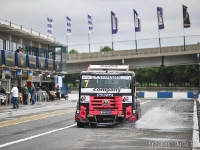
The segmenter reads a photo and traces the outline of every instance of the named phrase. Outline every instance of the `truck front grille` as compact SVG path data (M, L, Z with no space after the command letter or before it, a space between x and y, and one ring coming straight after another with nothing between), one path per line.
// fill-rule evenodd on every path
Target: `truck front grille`
M122 98L121 96L107 97L101 97L91 96L90 98L90 102L89 104L90 110L106 109L118 110L122 110Z

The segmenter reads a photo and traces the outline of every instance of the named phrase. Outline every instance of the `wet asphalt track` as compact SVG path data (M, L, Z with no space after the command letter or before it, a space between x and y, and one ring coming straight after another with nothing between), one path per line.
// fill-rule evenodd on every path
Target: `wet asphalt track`
M142 118L135 123L118 125L113 127L93 127L77 128L74 124L74 112L70 110L67 114L62 114L38 120L30 121L10 126L0 128L0 149L5 150L29 150L27 149L36 150L95 150L100 149L105 150L109 149L126 150L153 150L158 149L158 150L191 149L192 144L193 120L193 100L172 100L166 99L152 100L146 99L141 101L142 105ZM71 106L64 110L75 108L76 102L74 101L68 102ZM21 116L16 116L14 117L8 117L1 121L14 119ZM63 111L63 104L61 104L61 108Z

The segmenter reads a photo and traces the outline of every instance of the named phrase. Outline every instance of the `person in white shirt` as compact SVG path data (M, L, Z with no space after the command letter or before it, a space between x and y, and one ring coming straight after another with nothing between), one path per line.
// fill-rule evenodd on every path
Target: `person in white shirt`
M12 84L12 88L11 93L10 93L12 97L13 109L18 108L19 108L18 101L19 93L18 92L18 88L14 86L16 85Z

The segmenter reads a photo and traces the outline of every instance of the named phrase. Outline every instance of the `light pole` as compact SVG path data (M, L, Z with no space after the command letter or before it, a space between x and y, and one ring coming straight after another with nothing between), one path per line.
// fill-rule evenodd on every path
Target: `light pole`
M104 52L102 52L100 57L101 63L102 66L102 58L101 58L104 54Z
M101 49L104 47L100 46L100 51L101 53Z

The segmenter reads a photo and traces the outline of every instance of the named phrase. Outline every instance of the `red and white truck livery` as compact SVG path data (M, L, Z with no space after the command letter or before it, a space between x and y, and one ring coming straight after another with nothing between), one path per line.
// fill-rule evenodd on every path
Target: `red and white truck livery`
M76 110L75 117L75 122L77 122L77 127L83 127L87 125L112 125L117 123L128 122L133 122L139 119L141 115L141 110L140 103L137 99L136 94L136 86L137 84L135 74L133 71L129 71L129 65L89 65L87 71L82 71L80 75L80 80L76 81L80 83L79 86L79 97Z

